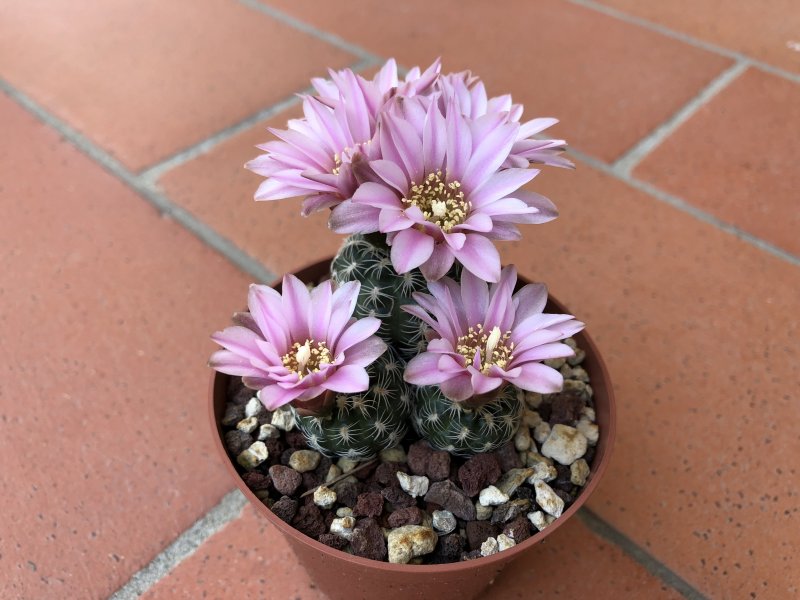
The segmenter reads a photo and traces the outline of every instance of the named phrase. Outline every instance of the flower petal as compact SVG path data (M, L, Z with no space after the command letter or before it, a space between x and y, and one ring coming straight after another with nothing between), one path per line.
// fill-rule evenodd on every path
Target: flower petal
M563 377L557 370L540 363L528 363L521 366L522 370L519 376L514 379L513 383L517 386L528 391L543 393L555 393L560 391L563 387Z
M336 371L323 382L322 386L326 389L342 393L355 393L364 391L369 388L369 380L368 375L364 367L355 365L344 365L336 369Z
M472 397L474 394L470 375L465 372L463 375L460 375L446 381L441 382L439 386L443 394L449 399L455 402L462 402Z
M428 352L424 352L411 359L407 365L404 372L404 380L409 383L422 386L429 385L436 385L441 383L452 377L451 373L442 371L439 367L440 354Z
M371 364L387 350L387 344L377 336L371 336L366 339L350 347L345 353L345 362L347 364L365 367Z
M405 273L419 266L430 258L434 247L434 240L429 236L422 233L417 230L413 229L406 229L397 233L392 242L391 251L391 261L398 273Z
M332 211L328 221L329 228L338 233L370 233L378 231L378 225L380 210L372 206L354 203L352 200L348 200L335 207Z
M452 250L456 258L466 269L485 281L494 282L498 281L500 276L500 259L498 251L490 240L479 234L467 234L464 246L459 250Z

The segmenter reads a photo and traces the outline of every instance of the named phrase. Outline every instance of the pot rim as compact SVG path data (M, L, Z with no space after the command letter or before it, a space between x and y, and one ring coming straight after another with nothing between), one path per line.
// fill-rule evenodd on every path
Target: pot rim
M400 573L417 574L466 571L475 567L475 561L479 561L481 567L495 565L500 568L533 546L544 540L578 512L599 484L609 464L616 436L616 406L613 389L607 368L594 342L584 329L574 336L587 356L591 355L601 379L605 384L605 395L607 399L608 422L601 428L598 446L602 446L602 452L598 452L590 473L590 479L573 504L547 528L532 535L524 541L508 549L489 556L466 561L431 565L398 564L359 557L330 547L304 534L280 519L247 487L230 458L224 445L215 409L215 392L218 382L224 382L226 388L230 376L213 371L210 379L208 413L214 446L237 487L260 514L285 535L315 550L356 566ZM327 268L332 258L315 262L295 271L295 274ZM564 305L548 293L548 304L566 313ZM280 286L281 278L271 284L272 287ZM520 275L519 283L528 283L527 279Z

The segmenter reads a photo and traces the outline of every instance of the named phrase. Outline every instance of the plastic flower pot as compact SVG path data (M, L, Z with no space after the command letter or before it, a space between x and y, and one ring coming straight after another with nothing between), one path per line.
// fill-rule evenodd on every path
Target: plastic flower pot
M586 355L583 366L589 374L594 392L596 420L600 428L600 435L587 484L574 503L548 527L508 550L490 556L464 562L436 565L394 564L357 557L329 547L303 534L278 518L246 486L225 450L220 422L225 410L228 375L214 372L211 378L209 412L214 443L225 466L237 486L258 512L283 534L300 562L316 585L332 599L387 599L434 598L441 600L476 598L506 566L557 530L580 509L598 485L608 465L616 431L615 401L607 370L592 340L585 331L574 336ZM318 282L327 276L330 260L318 262L295 273L304 282ZM570 312L550 295L546 311L562 313ZM529 283L520 276L520 286Z

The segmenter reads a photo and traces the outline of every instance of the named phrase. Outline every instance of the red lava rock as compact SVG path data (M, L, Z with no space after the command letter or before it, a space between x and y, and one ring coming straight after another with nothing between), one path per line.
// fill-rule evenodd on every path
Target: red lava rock
M416 505L416 500L406 493L399 487L386 487L381 493L384 499L389 502L393 510L414 506Z
M529 520L525 515L521 515L506 525L503 531L504 534L513 539L516 543L520 543L531 536L531 524Z
M345 506L352 508L355 506L359 495L361 493L359 484L352 482L341 482L333 486L337 494L337 501Z
M313 538L317 538L321 535L326 532L324 520L318 507L312 503L301 505L292 522L292 526L306 535Z
M555 480L549 482L548 485L554 489L559 489L568 492L570 492L574 486L571 481L571 470L569 466L562 465L556 462L555 465L557 472L557 476Z
M397 472L407 473L408 469L406 465L401 463L388 462L390 463L382 463L375 469L374 478L376 482L384 486L391 485L400 485L396 475Z
M235 429L234 430L228 431L224 434L224 440L225 446L229 453L235 457L251 445L254 441L249 433Z
M456 534L451 534L439 538L437 545L434 551L430 556L430 564L443 564L458 561L464 550L464 539L460 536Z
M453 482L446 480L431 484L429 490L423 499L427 502L435 503L440 505L457 517L469 521L475 519L476 514L474 505L465 492L456 486Z
M441 481L447 479L450 473L450 466L451 458L448 452L441 451L436 451L431 454L429 458L426 470L426 474L430 481Z
M356 525L350 544L355 555L375 560L383 560L387 554L386 542L382 530L375 520L371 518L360 519Z
M517 518L520 514L526 514L530 511L531 505L531 501L526 499L517 499L505 503L499 506L495 507L491 519L492 524L502 524Z
M581 413L581 409L585 406L585 401L580 395L575 393L566 392L553 395L551 403L551 411L548 421L551 426L557 424L573 425L579 418Z
M367 492L359 495L353 511L353 516L374 517L379 517L383 511L384 498L379 492Z
M572 494L560 489L554 489L554 491L565 503L565 508L569 507L573 503L576 498Z
M245 406L243 405L229 403L226 405L226 409L221 421L222 425L228 427L235 427L238 422L245 418Z
M288 467L279 465L275 465L269 468L269 474L272 479L273 485L278 492L284 495L290 496L294 494L300 486L302 482L302 478L301 474Z
M272 481L270 476L256 471L246 472L242 474L242 478L246 485L253 491L266 490L272 486Z
M236 377L232 377L229 382L227 397L230 403L244 405L252 398L256 395L256 391L248 388L244 386L240 378Z
M319 464L313 472L323 481L327 475L332 464L332 462L330 458L322 456Z
M322 484L322 479L318 476L313 472L306 472L301 474L302 478L302 485L303 489L307 491L315 488Z
M369 478L375 471L379 463L377 462L372 462L367 466L357 471L354 475L356 478L363 481Z
M427 467L430 456L434 451L428 443L423 440L420 440L410 445L407 454L407 463L411 472L415 475L421 476L426 474Z
M524 466L514 446L513 442L508 442L493 453L500 464L501 469L504 473L516 468L521 468Z
M481 558L481 554L480 549L476 549L478 550L473 550L469 552L466 552L461 555L461 561L467 561L476 559Z
M479 550L481 545L485 542L488 537L496 537L501 530L499 526L486 521L469 521L466 526L466 530L467 542L470 550Z
M319 536L318 541L332 548L339 550L344 550L348 544L347 540L337 535L329 533L325 533Z
M296 449L303 449L308 447L304 434L300 431L295 429L284 433L284 438L286 442L291 448Z
M298 507L298 502L287 496L283 496L271 506L271 510L275 515L286 523L290 523L297 513Z
M280 457L280 464L284 466L288 466L291 455L296 451L292 448L286 448L283 452Z
M392 528L397 528L406 525L418 525L422 523L423 518L422 511L414 505L413 507L402 508L391 513L388 518L388 525Z
M279 439L268 439L264 441L267 448L269 455L268 459L270 466L280 463L280 459L285 449L284 443Z
M497 481L500 477L502 473L501 468L496 456L493 454L477 454L465 462L458 471L459 480L466 494L471 497L478 495L481 490Z

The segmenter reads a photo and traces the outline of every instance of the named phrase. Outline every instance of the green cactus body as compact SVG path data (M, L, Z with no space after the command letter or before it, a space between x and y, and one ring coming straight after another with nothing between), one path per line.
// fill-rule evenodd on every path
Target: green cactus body
M410 388L403 380L404 363L390 347L373 363L367 367L370 385L368 390L359 394L339 394L330 413L323 417L301 416L293 409L296 424L303 433L310 447L328 456L338 456L358 460L370 458L382 450L393 447L401 441L407 430L407 421L412 409L412 400Z
M416 387L413 423L418 434L436 448L460 456L470 456L474 454L493 451L512 439L520 424L524 404L521 391L513 385L506 385L497 397L479 408L467 408L462 404L448 400L437 386Z
M350 281L360 281L361 287L354 315L358 318L372 316L381 319L382 323L378 333L386 342L395 348L404 360L408 360L425 349L424 334L426 327L419 319L401 310L401 305L414 303L410 295L416 291L427 291L425 279L417 268L406 274L398 274L392 266L389 250L379 235L356 235L347 238L331 264L331 277L338 285Z

